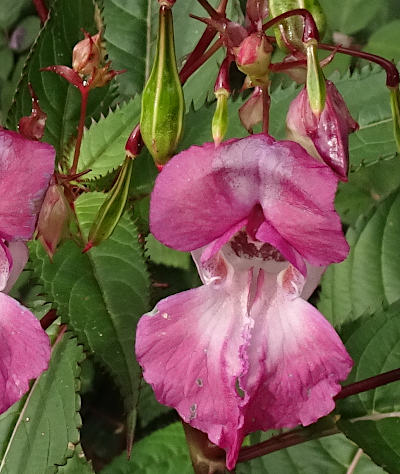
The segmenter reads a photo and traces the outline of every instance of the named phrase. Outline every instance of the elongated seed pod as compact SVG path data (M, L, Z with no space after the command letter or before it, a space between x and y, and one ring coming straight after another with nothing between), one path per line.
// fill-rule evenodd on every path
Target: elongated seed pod
M142 95L142 107L140 125L143 140L157 165L164 165L174 153L182 134L184 109L184 102L182 89L179 78L176 63L174 43L173 22L171 9L161 5L159 13L159 27L157 51L151 73Z

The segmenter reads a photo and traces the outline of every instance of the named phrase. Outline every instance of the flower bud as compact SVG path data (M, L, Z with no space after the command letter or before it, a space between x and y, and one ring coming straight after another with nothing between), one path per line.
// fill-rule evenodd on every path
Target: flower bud
M101 63L103 59L103 54L101 46L101 39L100 32L93 36L92 36L85 32L85 39L77 43L73 49L72 62L72 68L81 75L91 77L95 71L101 67Z
M44 134L45 124L46 124L47 114L43 112L39 105L38 99L33 90L31 84L28 84L29 89L32 99L32 111L30 116L25 116L20 118L18 125L18 130L20 134L29 139L37 141L41 140Z
M286 52L292 50L305 51L303 43L304 21L301 16L296 15L286 19L274 28L276 40L279 47ZM270 0L269 4L271 15L273 18L278 16L291 10L302 8L307 9L312 15L317 26L321 38L325 32L326 24L326 18L318 0Z
M212 134L215 146L219 146L223 140L226 134L228 127L228 107L227 103L230 93L225 89L219 89L215 93L217 100L217 104L216 109L213 116L212 123Z
M172 12L169 8L161 7L159 15L159 23L158 44L155 58L151 74L142 94L142 107L140 125L141 134L144 142L157 165L163 165L171 158L181 138L183 126L184 104L183 93L178 74L175 55Z
M268 83L270 59L273 48L263 33L253 33L244 39L235 51L236 59L236 63L239 69L245 74L249 76L254 85L264 85Z
M249 133L253 133L253 127L259 123L263 121L263 93L261 87L256 87L252 94L244 104L240 107L239 112L239 117L242 124L246 129Z
M317 44L316 40L311 40L306 44L307 56L307 73L306 86L311 109L315 116L319 118L325 106L326 89L325 84L325 78L322 69L318 60L317 48Z
M326 80L326 100L325 107L318 119L311 110L306 88L291 102L286 120L288 138L299 143L313 156L319 160L325 162L338 176L342 181L347 181L347 175L349 162L348 141L348 135L358 129L358 125L352 118L343 99L332 82Z
M126 205L133 166L133 161L130 157L126 157L123 163L116 181L111 189L107 194L106 198L99 210L94 220L89 232L87 245L85 246L84 253L91 248L98 245L110 237L115 228L118 223Z
M40 212L37 225L37 237L43 246L51 260L56 252L56 249L62 238L66 237L70 215L70 208L61 185L53 183L49 187L46 193Z

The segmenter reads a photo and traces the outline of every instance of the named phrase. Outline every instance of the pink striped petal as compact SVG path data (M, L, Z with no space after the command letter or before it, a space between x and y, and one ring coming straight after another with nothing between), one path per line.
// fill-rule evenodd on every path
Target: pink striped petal
M7 240L27 240L31 238L35 225L38 213L54 167L55 151L53 147L47 144L27 139L15 132L5 130L0 128L0 236Z
M137 358L144 370L143 375L146 381L152 385L156 396L160 403L174 407L184 420L200 430L207 432L211 441L230 452L236 457L243 439L240 429L244 421L239 407L243 401L237 390L237 378L247 370L247 361L243 355L248 342L250 321L246 313L248 282L248 273L243 272L239 277L229 274L224 282L214 281L210 284L169 297L161 301L152 312L142 317L137 328L136 349Z
M311 424L334 409L334 396L342 389L338 382L345 379L352 368L352 361L336 332L325 318L311 305L299 297L304 285L304 279L294 267L290 266L276 277L259 272L257 297L250 313L255 323L248 352L250 363L248 372L241 380L241 384L248 395L250 400L246 408L246 421L244 429L246 433L261 429L263 430Z
M39 322L31 312L6 294L0 293L0 413L4 412L24 395L29 388L29 381L37 377L47 368L50 355L50 347L49 338L40 326Z
M302 258L317 266L344 260L349 250L342 232L340 220L333 207L333 202L338 180L329 169L308 155L303 148L291 141L276 141L267 135L254 135L240 140L229 141L216 148L211 144L191 148L175 156L164 168L157 179L151 200L150 221L152 233L164 244L182 251L194 250L212 243L212 249L207 252L208 257L216 253L242 222L246 222L253 214L257 206L261 207L261 220L256 238L272 244L301 271L306 271Z

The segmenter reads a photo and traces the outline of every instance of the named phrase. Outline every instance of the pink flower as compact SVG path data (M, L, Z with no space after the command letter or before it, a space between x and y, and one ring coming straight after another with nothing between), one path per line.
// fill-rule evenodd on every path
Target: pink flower
M48 337L41 328L39 322L31 312L5 293L8 292L22 270L28 258L27 248L23 241L29 240L32 236L35 226L38 213L54 167L55 150L50 145L27 139L15 132L0 129L0 292L0 330L0 414L17 401L29 388L29 380L38 377L47 367L50 355L50 346Z
M342 181L347 181L347 177L349 164L348 135L358 129L358 125L352 118L343 99L331 81L326 81L326 100L325 107L319 119L314 115L311 109L306 89L304 88L292 102L289 109L286 121L289 137L304 146L311 155L327 164L338 176Z
M136 348L137 358L144 370L144 379L152 385L158 401L175 408L186 422L207 433L211 441L226 450L228 470L234 467L244 435L254 431L310 424L334 409L333 397L340 391L339 381L345 379L353 363L335 331L317 310L302 298L308 298L317 285L321 274L320 266L345 259L348 250L333 203L337 180L329 168L310 157L301 146L289 141L279 142L265 135L254 136L223 143L217 148L210 144L191 148L174 157L165 167L157 179L151 202L150 216L152 233L163 243L179 250L192 251L204 286L162 299L151 313L143 316L138 325ZM308 286L305 281L308 267Z

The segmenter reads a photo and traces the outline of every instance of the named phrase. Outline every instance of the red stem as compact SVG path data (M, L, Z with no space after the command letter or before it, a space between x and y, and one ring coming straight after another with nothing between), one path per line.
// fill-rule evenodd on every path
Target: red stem
M33 0L33 3L35 7L42 24L47 20L48 14L48 10L43 0Z
M69 173L73 175L76 174L77 170L80 153L80 151L83 135L86 115L88 99L89 91L89 87L85 88L79 88L81 95L81 102L80 117L78 127L78 131L76 143L75 147L73 163Z
M212 19L218 20L220 19L222 15L209 4L207 0L198 0L198 1L203 8L205 9Z
M316 39L318 42L319 34L317 26L313 17L309 11L305 9L295 9L284 13L272 19L263 25L263 31L265 31L277 23L280 23L287 18L294 16L302 16L304 20L304 26L303 41L306 42L311 39Z
M184 85L188 78L220 48L223 44L223 40L220 38L200 57L195 60L192 65L185 70L179 73L180 80L182 85Z
M293 430L271 438L264 442L248 447L241 448L237 462L243 462L292 446L308 441L338 433L339 429L334 425L321 430L314 430L310 431L310 428L297 428ZM400 368L387 372L383 373L343 387L339 394L334 397L335 400L342 399L354 395L400 380Z
M52 309L46 313L40 320L40 324L42 328L42 329L46 330L58 317L55 309Z
M341 53L355 57L358 57L375 63L381 66L386 72L387 77L386 82L386 86L393 88L397 88L400 82L399 77L399 73L396 67L393 63L386 59L382 57L366 52L357 51L352 49L320 43L319 43L317 48L325 50L332 51L336 50Z
M346 398L349 396L364 392L396 381L400 380L400 368L374 376L358 382L353 383L343 387L341 391L333 398L336 400Z
M300 429L293 430L271 438L270 439L252 446L241 448L238 457L238 462L243 462L283 449L315 439L317 439L335 434L340 432L336 425L322 430L311 433L309 432L305 433L306 430Z

